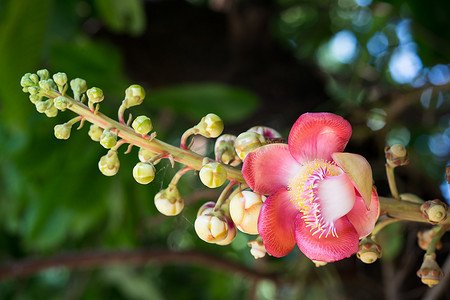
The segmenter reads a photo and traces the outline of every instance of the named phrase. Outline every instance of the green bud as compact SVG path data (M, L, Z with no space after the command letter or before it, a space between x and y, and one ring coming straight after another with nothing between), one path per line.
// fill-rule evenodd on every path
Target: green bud
M30 86L32 87L28 87L27 89L31 96L32 95L37 95L39 93L40 89L38 86Z
M78 100L80 100L81 94L87 91L87 85L85 80L83 79L77 78L70 81L70 86L74 94L74 98Z
M68 79L66 74L61 72L54 74L53 77L54 82L59 86L63 86L67 83Z
M46 91L50 91L52 87L53 81L50 79L46 80L43 80L39 81L39 86L42 90Z
M49 79L50 75L47 69L42 69L37 71L37 75L39 76L41 80L45 80Z
M20 83L22 87L29 87L34 86L37 84L30 79L31 73L26 73L23 77L22 75L21 81Z
M145 148L140 148L138 153L138 157L141 162L145 162L149 160L153 157L157 155L157 153L152 151ZM152 163L156 164L160 161L160 159L155 161Z
M199 173L199 176L201 180L204 185L210 188L215 188L221 186L226 181L227 177L227 173L225 168L220 163L214 162L204 164Z
M111 176L116 175L118 171L120 166L120 162L117 153L117 151L113 150L109 150L107 155L102 156L98 164L99 169L103 175L107 176Z
M34 85L38 85L39 83L39 76L38 78L37 74L32 74L28 77L34 82Z
M148 134L152 129L152 123L151 119L145 116L139 116L133 121L132 126L136 133L144 135Z
M34 104L36 104L37 101L41 101L42 97L43 96L35 95L30 95L29 97L30 101Z
M92 124L89 129L89 130L88 134L93 141L99 142L103 133L103 129L100 127L94 124Z
M224 134L217 139L215 144L214 151L216 160L222 163L231 165L235 166L239 164L241 161L236 152L234 147L236 138L236 136L229 134Z
M69 101L66 97L62 96L57 96L59 97L54 98L54 106L59 110L63 111L67 108Z
M170 184L168 188L161 191L155 195L154 200L155 205L158 211L164 215L168 216L172 216L177 215L183 210L184 206L184 202L175 184Z
M109 149L115 146L117 142L116 137L117 136L108 130L105 130L102 134L100 138L100 143L104 148Z
M124 102L126 107L128 108L133 106L140 105L143 101L145 97L146 94L144 89L139 85L132 85L126 89L125 94L125 98Z
M223 132L224 126L223 122L220 117L214 114L210 113L203 117L199 123L194 127L198 130L198 134L208 138L215 138L217 137Z
M37 101L35 102L36 108L37 111L41 113L45 113L44 112L52 107L53 99L47 99L49 100Z
M49 117L56 117L58 113L58 110L53 104L50 108L45 111L46 116Z
M90 102L95 103L101 102L104 98L104 96L103 92L100 88L94 87L87 90L87 96Z
M147 184L154 180L156 170L152 163L145 162L138 162L133 169L133 176L136 181L141 184Z
M59 139L67 139L70 137L71 129L72 125L66 123L64 124L60 124L55 126L54 129L54 133L56 138Z

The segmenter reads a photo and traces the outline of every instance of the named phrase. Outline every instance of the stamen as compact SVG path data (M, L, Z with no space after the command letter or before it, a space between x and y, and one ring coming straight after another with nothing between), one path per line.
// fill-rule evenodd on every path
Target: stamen
M339 237L333 222L325 219L321 213L320 201L319 200L317 190L319 182L330 176L337 176L342 174L342 170L333 162L328 161L321 159L316 159L316 160L305 163L301 168L296 176L292 178L289 184L289 192L292 203L303 213L302 218L313 236L318 234L320 239L323 235L326 239L330 234L334 237Z

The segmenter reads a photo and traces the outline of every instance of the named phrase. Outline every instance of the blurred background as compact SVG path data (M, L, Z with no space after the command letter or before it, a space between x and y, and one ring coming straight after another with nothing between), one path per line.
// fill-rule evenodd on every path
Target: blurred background
M225 133L238 134L255 125L271 126L287 137L290 128L300 114L309 111L328 111L344 116L352 125L354 131L346 151L363 154L371 163L379 195L389 196L384 165L384 146L398 143L407 146L412 163L396 170L399 192L415 193L424 199L450 200L444 169L450 161L450 2L445 0L413 1L337 0L188 0L184 1L130 0L0 0L0 276L0 299L375 299L450 299L449 280L430 290L416 275L424 253L416 244L417 231L430 227L425 224L397 223L389 226L378 235L384 256L372 265L366 265L353 257L318 269L296 249L286 257L254 260L246 243L254 237L240 233L231 245L223 247L205 243L196 236L193 225L198 208L206 201L215 201L220 191L205 190L196 176L189 174L182 178L179 187L186 202L185 210L177 217L159 215L153 203L153 196L168 184L175 171L167 161L158 164L156 181L143 187L132 179L132 168L138 160L136 147L129 155L120 154L121 168L115 177L104 177L96 165L106 150L87 136L88 126L73 132L69 141L56 140L52 128L74 117L69 111L52 118L39 114L19 85L22 74L46 67L51 73L66 72L69 78L83 77L90 86L100 87L106 95L101 111L115 119L126 88L133 83L143 85L148 93L143 105L130 109L134 116L145 114L151 118L160 139L178 146L182 133L210 111L220 115L225 123ZM62 254L73 263L71 267L49 266L42 271L18 278L5 273L3 266L15 261L44 258L54 262ZM162 258L148 262L101 255L118 252L132 257L138 253ZM440 265L449 264L450 238L446 235L437 258ZM83 258L93 262L83 268L75 268ZM211 158L213 142L206 149Z

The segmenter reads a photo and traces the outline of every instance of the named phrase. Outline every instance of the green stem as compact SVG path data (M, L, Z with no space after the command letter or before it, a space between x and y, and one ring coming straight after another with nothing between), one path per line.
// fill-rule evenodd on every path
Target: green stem
M447 230L450 228L450 225L446 225L442 226L438 226L436 230L437 231L430 243L427 249L427 250L426 254L429 255L434 254L438 243Z
M391 192L395 199L400 199L396 184L394 172L394 167L390 166L387 162L386 166L386 170L389 186Z
M230 181L229 183L224 189L220 195L218 199L214 208L214 211L218 211L221 207L223 203L227 197L230 191L237 183L236 181Z
M181 177L186 173L191 170L193 169L189 167L184 167L176 172L176 173L172 179L169 185L177 185L178 182Z
M399 221L398 219L392 218L386 218L388 219L379 220L377 224L375 226L371 234L372 238L375 238L376 234L380 232L386 226Z

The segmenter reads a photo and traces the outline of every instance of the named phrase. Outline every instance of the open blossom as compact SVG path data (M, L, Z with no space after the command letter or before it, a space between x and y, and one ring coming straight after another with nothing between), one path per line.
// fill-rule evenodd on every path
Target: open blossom
M356 154L342 152L351 136L351 125L342 117L329 113L305 113L299 117L290 132L288 144L270 144L257 149L249 154L244 161L243 174L247 183L255 193L270 195L262 206L258 221L258 231L264 242L267 252L276 257L287 255L296 244L307 257L313 260L328 262L337 261L355 254L358 250L359 240L371 232L379 215L379 205L377 193L373 187L371 167L365 158Z

